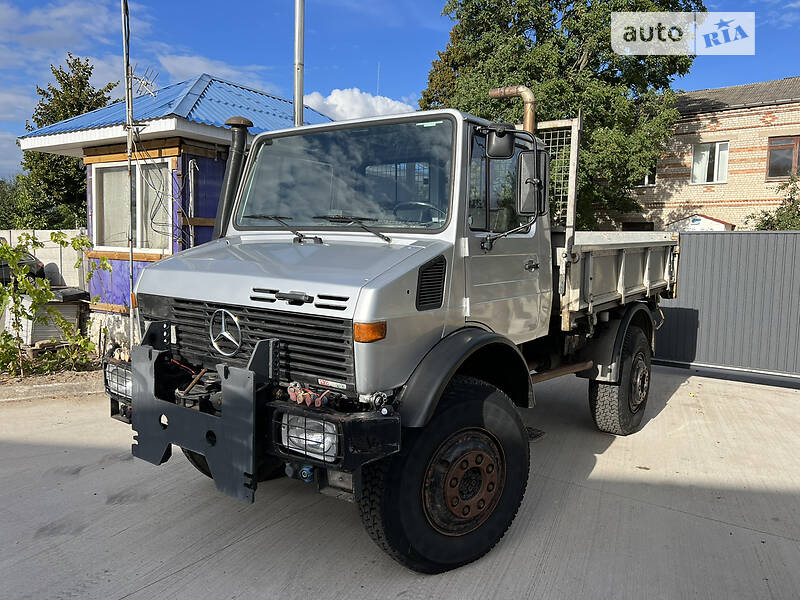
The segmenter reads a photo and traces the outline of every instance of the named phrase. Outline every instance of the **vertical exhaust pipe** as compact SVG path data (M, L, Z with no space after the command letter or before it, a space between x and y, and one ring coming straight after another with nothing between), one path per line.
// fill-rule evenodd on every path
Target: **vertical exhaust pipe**
M304 0L295 0L295 36L294 59L294 99L293 103L294 111L294 126L299 127L303 125L303 99L304 55Z
M224 124L231 128L231 144L228 155L218 206L212 239L217 239L224 236L232 213L234 198L241 176L244 163L244 154L248 133L248 128L253 126L252 122L245 117L237 116L228 119Z
M495 99L519 97L523 99L524 105L524 111L523 126L524 130L532 134L535 134L536 123L535 118L535 98L533 93L528 87L521 85L490 89L489 93L490 97Z

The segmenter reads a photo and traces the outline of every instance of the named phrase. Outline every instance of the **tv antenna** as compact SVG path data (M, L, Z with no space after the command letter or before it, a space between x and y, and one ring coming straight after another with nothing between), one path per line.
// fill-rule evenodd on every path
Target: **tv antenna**
M136 75L136 69L137 65L135 65L132 71L133 71L132 78L136 82L137 86L136 94L140 96L145 94L149 94L154 98L156 98L158 89L157 86L157 79L160 74L156 72L150 67L147 68L142 75Z

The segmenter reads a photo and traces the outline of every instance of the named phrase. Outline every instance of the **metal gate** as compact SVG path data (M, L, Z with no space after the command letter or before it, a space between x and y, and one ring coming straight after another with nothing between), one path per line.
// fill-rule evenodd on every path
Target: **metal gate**
M656 362L677 365L710 367L800 378L800 231L786 232L701 232L681 234L681 252L677 299L661 302L666 320L656 337Z

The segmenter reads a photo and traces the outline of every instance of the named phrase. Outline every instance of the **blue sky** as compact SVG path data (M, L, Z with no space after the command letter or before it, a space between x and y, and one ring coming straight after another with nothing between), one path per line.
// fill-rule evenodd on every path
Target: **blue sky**
M445 48L451 23L440 15L442 0L306 0L305 101L336 118L400 111L416 104L437 51ZM166 85L205 72L289 97L292 89L293 33L293 4L292 0L214 2L203 0L131 0L132 24L132 60L140 72L149 67L159 74L157 84ZM67 51L93 58L97 85L121 77L120 3L116 0L0 0L0 178L17 171L20 154L13 140L20 135L36 101L35 85L50 81L49 64L62 62ZM707 2L708 10L756 11L756 56L698 57L690 75L676 82L676 87L688 90L740 84L800 75L796 60L797 28L800 23L800 0L764 2Z

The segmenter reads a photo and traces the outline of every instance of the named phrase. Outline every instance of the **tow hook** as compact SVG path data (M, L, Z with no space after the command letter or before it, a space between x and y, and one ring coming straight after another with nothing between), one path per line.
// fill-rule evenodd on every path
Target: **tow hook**
M306 483L312 483L314 479L314 467L310 465L304 465L299 467L295 464L291 463L286 463L285 472L289 478L298 479Z
M311 483L313 480L314 471L313 467L309 465L305 465L300 468L298 472L298 475L301 480L306 483Z

